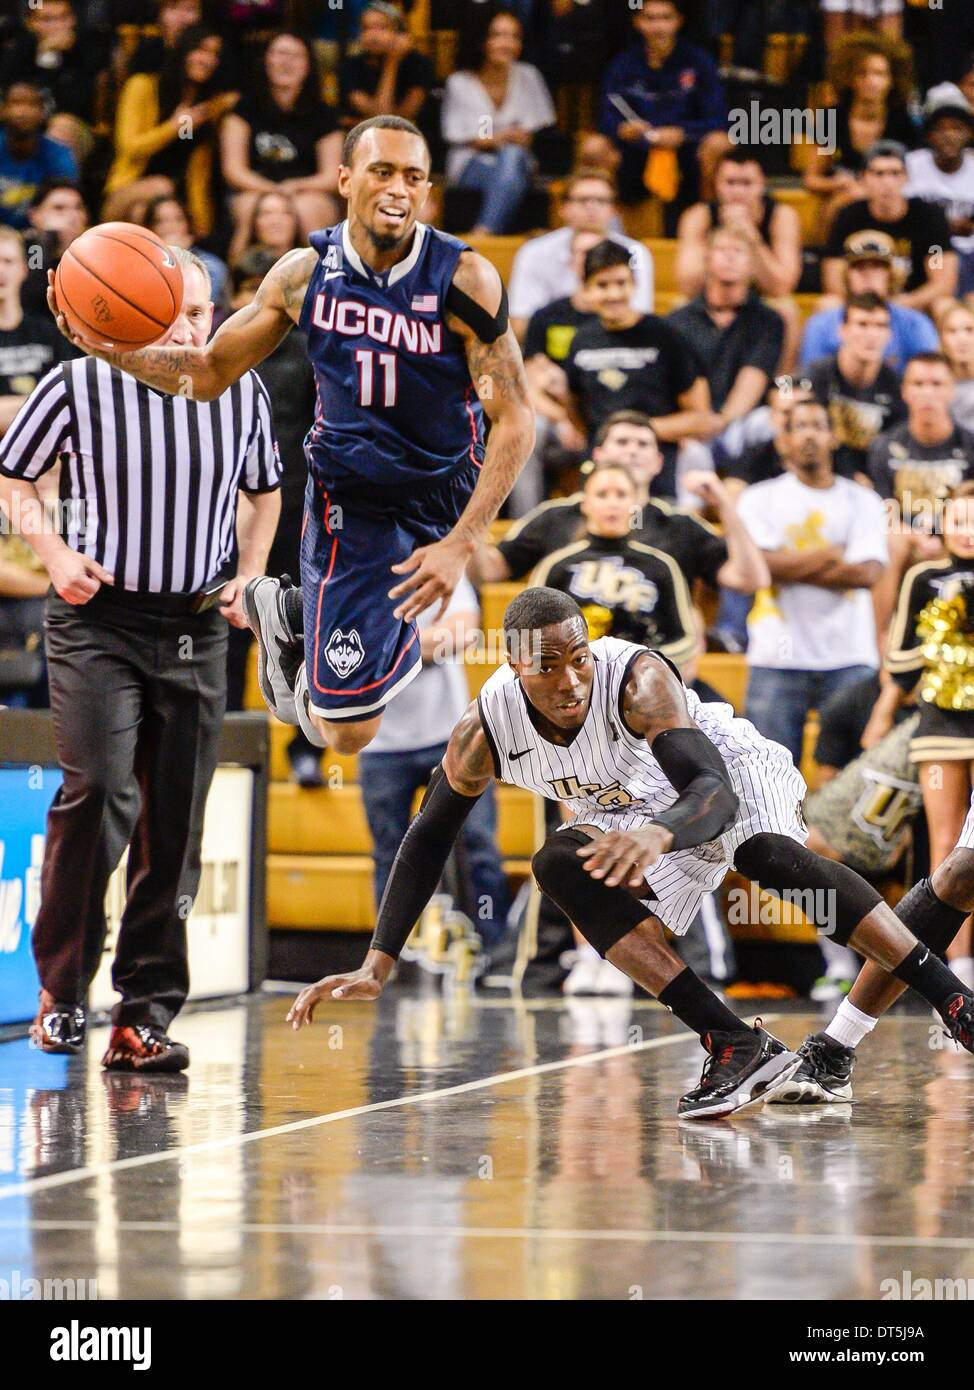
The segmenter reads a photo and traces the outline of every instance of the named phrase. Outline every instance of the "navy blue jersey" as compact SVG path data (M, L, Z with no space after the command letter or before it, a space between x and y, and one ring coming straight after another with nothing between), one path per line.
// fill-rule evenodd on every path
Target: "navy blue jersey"
M373 273L354 251L344 222L309 236L320 257L310 280L300 318L317 384L316 417L304 444L312 476L327 486L430 486L470 461L479 465L483 458L483 412L468 371L462 338L447 327L446 299L464 242L418 223L411 253L388 272Z

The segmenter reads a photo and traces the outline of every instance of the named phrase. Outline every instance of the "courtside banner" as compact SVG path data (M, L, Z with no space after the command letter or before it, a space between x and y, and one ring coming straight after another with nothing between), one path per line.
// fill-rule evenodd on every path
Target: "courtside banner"
M36 917L40 896L40 871L43 855L47 810L62 779L60 770L35 766L30 768L0 768L0 1024L19 1022L33 1018L37 1005L38 980L30 945L30 931Z
M251 900L255 772L245 767L217 767L208 799L204 827L200 886L191 913L187 902L191 1000L245 993L250 986ZM30 935L40 902L40 871L43 858L47 811L62 779L59 769L36 766L29 768L0 768L0 1025L27 1022L35 1015L39 984L30 946ZM108 935L102 961L88 996L91 1009L109 1009L118 997L111 984L111 964L125 900L127 852L110 880L106 900Z

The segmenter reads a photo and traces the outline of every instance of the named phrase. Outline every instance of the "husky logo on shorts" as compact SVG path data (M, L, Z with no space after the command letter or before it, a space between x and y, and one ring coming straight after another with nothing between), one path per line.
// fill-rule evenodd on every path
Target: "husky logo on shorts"
M347 635L337 628L332 634L325 649L324 654L328 663L340 679L345 679L360 665L364 658L364 648L357 631L352 628Z

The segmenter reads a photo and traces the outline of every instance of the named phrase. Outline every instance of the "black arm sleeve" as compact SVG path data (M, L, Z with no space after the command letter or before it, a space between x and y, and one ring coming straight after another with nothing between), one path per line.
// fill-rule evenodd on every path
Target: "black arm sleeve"
M672 851L706 843L724 833L734 821L738 811L739 801L731 786L726 764L711 740L698 728L664 729L652 742L650 750L670 782L680 793L676 802L651 822L673 832Z
M482 343L492 343L507 331L509 316L508 298L506 288L503 284L500 302L496 314L491 314L456 284L451 282L445 301L447 310L458 318L472 330Z
M480 797L467 797L451 788L440 764L434 771L419 809L409 827L397 853L378 911L377 921L370 947L397 958L411 931L436 889L451 850L467 817Z

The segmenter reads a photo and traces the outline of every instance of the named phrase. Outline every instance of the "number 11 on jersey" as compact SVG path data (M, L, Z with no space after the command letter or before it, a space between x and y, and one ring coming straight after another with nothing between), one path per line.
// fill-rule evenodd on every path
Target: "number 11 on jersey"
M359 390L358 403L362 406L372 406L374 402L374 382L375 378L374 359L378 357L379 367L384 378L383 399L382 404L388 408L396 404L397 387L396 358L394 353L377 353L370 349L359 349L354 353L359 373Z

